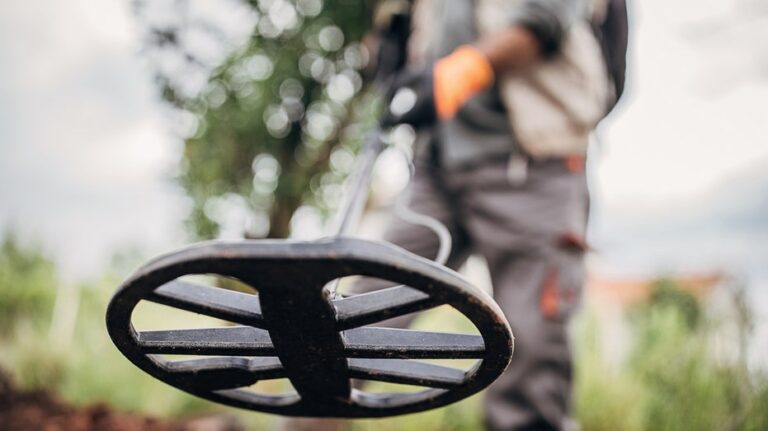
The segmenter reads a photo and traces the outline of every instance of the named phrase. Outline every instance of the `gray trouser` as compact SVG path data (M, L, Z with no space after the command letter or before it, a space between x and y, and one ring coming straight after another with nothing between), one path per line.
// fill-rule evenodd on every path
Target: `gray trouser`
M446 172L429 162L418 163L411 189L410 208L419 213L431 215L445 224L453 234L454 246L448 265L455 269L462 265L470 253L478 253L486 259L494 288L494 296L507 317L516 339L514 356L508 370L487 392L484 407L487 427L491 430L559 430L568 417L572 379L572 363L566 328L570 316L579 299L584 274L583 261L583 242L588 210L588 194L584 172L569 170L563 160L532 162L528 168L527 181L515 186L508 180L506 160L498 160L459 171ZM421 256L434 259L439 246L437 236L425 228L395 221L387 229L384 239ZM362 280L354 289L359 292L384 287L374 280ZM389 324L404 326L411 320L407 316Z

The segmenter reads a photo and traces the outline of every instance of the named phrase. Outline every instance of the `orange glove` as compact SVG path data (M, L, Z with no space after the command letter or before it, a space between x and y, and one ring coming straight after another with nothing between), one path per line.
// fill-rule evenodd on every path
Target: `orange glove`
M450 55L438 61L434 67L434 90L435 106L438 118L444 120L452 118L471 97L490 86L494 80L494 72L488 59L476 48L469 45L459 47Z
M396 77L389 98L389 109L382 122L385 126L403 123L410 124L416 127L431 124L438 120L447 120L452 118L472 96L489 87L494 82L494 71L488 59L476 47L465 45L456 49L452 54L437 61L432 68L421 71L406 70Z

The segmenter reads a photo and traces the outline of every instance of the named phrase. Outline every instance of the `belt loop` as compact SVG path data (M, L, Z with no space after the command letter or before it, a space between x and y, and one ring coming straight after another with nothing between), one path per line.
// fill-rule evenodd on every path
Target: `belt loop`
M528 180L528 158L524 154L516 152L510 156L507 166L507 178L510 184L514 186L521 186Z

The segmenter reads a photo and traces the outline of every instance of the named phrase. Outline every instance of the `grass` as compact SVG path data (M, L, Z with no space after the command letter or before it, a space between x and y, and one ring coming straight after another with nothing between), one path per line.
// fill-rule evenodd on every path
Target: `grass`
M604 353L608 341L601 331L602 321L588 310L580 317L576 326L576 364L575 413L584 430L594 431L689 430L727 430L760 431L768 429L768 386L763 376L746 370L739 360L722 360L713 354L714 337L722 324L709 318L699 302L667 282L660 282L652 299L629 313L626 323L631 348L618 360ZM77 406L103 402L120 409L165 417L192 416L212 412L224 412L236 415L253 429L269 429L277 418L221 407L185 394L153 379L132 365L117 351L106 334L104 319L106 304L120 277L108 275L97 281L62 292L52 263L34 247L23 247L10 235L0 247L0 365L12 371L20 386L50 389ZM482 429L481 398L476 396L446 408L392 419L355 421L350 428L356 431L403 430L423 431L440 430L458 431ZM437 325L446 330L466 329L467 322L440 310L418 322L423 327ZM137 315L138 323L183 318L170 316L162 307L148 307ZM66 313L54 313L58 292L59 309L77 310L69 331ZM750 322L748 316L739 316L739 322Z

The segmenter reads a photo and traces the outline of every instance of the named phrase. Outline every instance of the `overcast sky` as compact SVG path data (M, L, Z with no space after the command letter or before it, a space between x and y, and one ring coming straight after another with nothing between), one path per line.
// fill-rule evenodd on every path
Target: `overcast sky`
M0 226L13 226L27 237L40 240L61 264L66 276L77 277L96 274L119 248L137 246L149 254L170 249L184 242L180 226L187 201L170 180L181 150L152 85L151 71L140 58L140 40L127 0L5 0L0 3ZM645 0L633 3L634 32L628 98L601 131L601 142L592 160L593 184L597 210L596 225L634 217L664 218L670 209L718 190L717 185L732 178L762 172L755 167L768 161L768 48L768 12L765 1Z
M633 2L635 29L631 62L630 88L626 102L611 120L603 135L607 144L602 158L598 161L599 189L608 206L631 206L633 201L645 205L650 201L665 203L707 192L726 177L736 175L751 164L768 162L768 108L768 2L755 0L741 1L706 0L645 0Z

